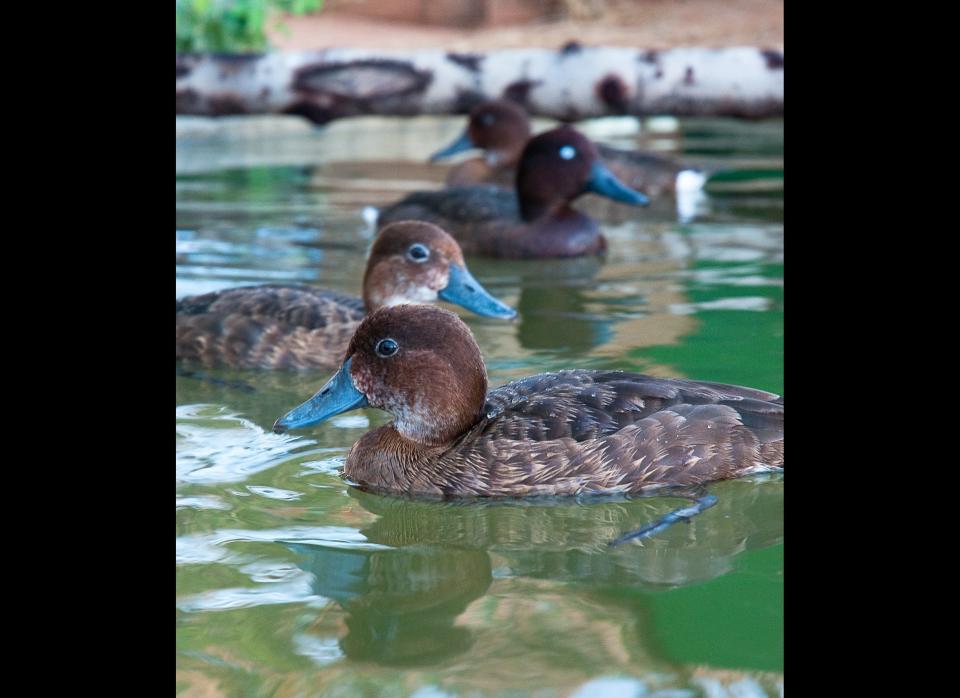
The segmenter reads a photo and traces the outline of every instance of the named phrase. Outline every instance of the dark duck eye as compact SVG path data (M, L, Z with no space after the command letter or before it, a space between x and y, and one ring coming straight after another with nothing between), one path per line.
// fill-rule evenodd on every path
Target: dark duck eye
M493 125L495 121L495 115L487 113L482 116L480 120L483 125L488 127Z
M566 160L570 160L576 157L577 153L576 149L572 146L568 145L563 145L559 150L559 154L562 159Z
M387 358L396 354L399 349L398 344L393 339L387 338L379 341L375 347L375 351L380 357Z
M430 254L428 249L425 245L418 243L414 243L408 250L407 254L408 258L417 263L423 263L428 259Z

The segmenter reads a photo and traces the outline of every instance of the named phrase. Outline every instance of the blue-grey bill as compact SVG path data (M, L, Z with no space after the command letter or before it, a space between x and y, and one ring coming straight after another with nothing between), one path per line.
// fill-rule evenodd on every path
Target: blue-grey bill
M451 263L449 270L449 278L448 285L438 293L438 297L443 300L463 307L481 316L509 319L516 316L516 311L495 298L481 286L466 268Z
M591 169L590 176L584 189L585 192L592 192L609 198L618 201L634 205L645 206L650 203L649 199L643 194L628 187L622 182L600 161L595 161Z
M458 153L473 149L476 147L473 143L469 135L469 131L465 130L455 141L446 147L434 153L430 158L430 162L432 162L449 157Z
M288 430L310 426L347 411L367 406L368 402L366 396L356 389L350 376L351 357L325 385L312 397L277 420L272 428L275 433L283 433Z

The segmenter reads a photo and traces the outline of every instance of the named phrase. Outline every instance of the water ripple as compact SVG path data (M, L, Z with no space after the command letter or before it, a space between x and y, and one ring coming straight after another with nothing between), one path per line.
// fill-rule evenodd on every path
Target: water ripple
M241 542L296 543L323 547L344 549L381 550L389 549L389 546L371 542L357 529L340 526L300 526L274 529L253 530L237 529L221 529L210 533L181 536L177 538L177 564L204 564L214 562L247 562L246 558L234 554L223 547L228 544Z
M267 584L255 587L239 587L219 589L190 596L177 601L177 607L181 610L187 612L230 610L257 606L296 603L305 603L313 606L322 607L328 604L329 600L312 592L312 575L303 572L297 579L284 583Z
M315 442L298 436L280 435L265 431L251 421L215 405L194 404L177 407L177 441L176 474L178 483L209 484L240 482L252 475L281 464L290 458L292 449Z

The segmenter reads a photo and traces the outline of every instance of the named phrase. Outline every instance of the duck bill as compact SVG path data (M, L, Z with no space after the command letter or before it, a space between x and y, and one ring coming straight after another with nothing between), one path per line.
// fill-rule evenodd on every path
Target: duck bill
M302 428L316 424L347 411L368 406L367 398L354 386L350 373L351 357L341 367L333 377L311 398L276 421L273 427L275 433L283 433L291 429Z
M438 160L450 157L458 153L473 149L476 147L470 138L469 131L465 130L458 139L445 148L434 153L430 158L430 162L434 162Z
M650 203L649 199L643 194L628 187L623 183L604 165L599 161L595 161L591 169L590 176L583 191L595 193L620 202L644 207Z
M516 311L498 300L482 287L466 268L452 263L449 268L449 280L447 286L438 293L438 297L443 300L463 307L481 316L510 319L516 316Z

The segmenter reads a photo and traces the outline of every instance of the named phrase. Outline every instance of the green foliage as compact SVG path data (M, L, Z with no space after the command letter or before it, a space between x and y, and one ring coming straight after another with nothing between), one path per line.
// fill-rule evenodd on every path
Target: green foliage
M266 30L268 20L272 20L275 27L283 28L277 17L280 11L296 15L303 15L321 8L323 0L176 0L176 52L198 52L202 51L229 52L260 51L267 48Z

